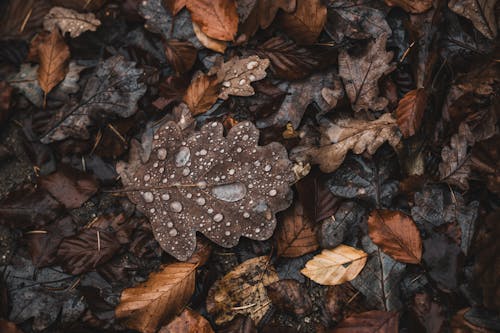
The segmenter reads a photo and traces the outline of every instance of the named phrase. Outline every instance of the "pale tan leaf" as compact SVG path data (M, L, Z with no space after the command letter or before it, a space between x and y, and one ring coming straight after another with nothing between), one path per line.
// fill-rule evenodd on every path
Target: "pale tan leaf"
M363 54L355 56L348 53L347 50L342 50L339 55L339 74L342 78L344 83L346 92L348 96L354 111L369 110L381 111L388 105L388 100L384 97L379 96L378 80L383 76L391 72L395 69L395 65L389 63L393 57L393 52L386 52L386 47L387 35L384 34L368 45L366 50Z
M327 14L327 9L321 0L297 0L296 10L291 13L283 13L280 19L280 24L289 35L299 44L312 44L316 41L326 22Z
M186 7L192 15L192 21L197 23L205 34L210 37L218 40L227 41L232 41L238 29L238 15L235 0L186 0Z
M495 14L495 7L497 0L451 0L448 2L448 6L453 12L470 20L476 29L482 33L486 37L493 40L497 35L497 24Z
M86 31L95 31L100 26L101 22L97 19L93 13L80 13L71 9L60 7L53 7L44 18L43 26L45 30L51 31L57 27L64 33L69 32L71 37L73 38L77 37Z
M424 113L427 101L427 94L423 88L418 88L410 91L400 100L396 112L396 117L398 125L404 137L408 137L413 136L420 127Z
M257 325L269 309L271 302L269 298L265 287L279 280L279 278L274 268L269 262L268 256L262 256L247 260L235 268L221 279L215 282L209 291L207 298L207 310L215 318L215 322L219 325L230 321L238 314L248 315Z
M182 310L189 300L194 291L195 283L195 274L197 265L189 263L173 263L163 267L159 272L155 272L150 275L148 280L132 288L125 289L122 293L119 304L115 310L115 314L118 319L125 319L125 324L128 328L137 330L143 333L154 333L161 324L174 316Z
M54 29L48 38L38 46L38 52L40 60L40 65L38 71L38 79L40 86L45 93L50 92L58 83L64 79L68 69L68 60L70 56L69 48L57 29Z
M417 14L422 13L430 9L432 6L433 1L431 0L385 0L385 3L389 6L397 6L410 13Z
M183 99L186 104L187 104L193 115L201 114L207 111L216 101L218 97L220 85L217 83L217 79L213 77L203 74L197 76L192 80L190 85L187 89Z
M193 29L195 33L196 36L202 45L212 50L220 53L224 53L227 47L227 42L214 39L206 35L200 28L198 24L196 24L193 20L192 25L193 23Z
M318 283L324 285L338 285L352 280L361 272L366 262L368 256L364 251L345 245L340 245L332 250L326 249L307 262L305 268L301 270L301 273Z

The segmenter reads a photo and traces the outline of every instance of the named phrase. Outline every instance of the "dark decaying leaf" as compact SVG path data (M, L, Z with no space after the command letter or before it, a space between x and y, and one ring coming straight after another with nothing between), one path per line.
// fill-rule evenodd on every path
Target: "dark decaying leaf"
M411 316L415 318L415 321L411 324L413 333L414 332L424 331L430 333L439 333L443 332L445 325L445 318L443 314L443 309L441 305L432 299L430 295L425 293L416 293L413 299L413 302L410 308L411 310Z
M326 6L319 0L296 0L297 3L295 11L288 13L285 12L281 14L279 22L283 29L299 44L312 44L316 41L326 22L327 10Z
M273 233L276 222L274 214L290 205L290 184L295 179L285 149L276 142L262 147L257 145L259 132L250 122L237 123L224 138L222 124L214 122L204 125L200 131L190 134L183 133L175 123L170 122L160 126L153 137L151 156L147 162L141 165L140 160L131 158L128 164L120 163L117 167L128 196L150 220L156 238L164 250L180 260L185 260L190 257L194 250L196 241L195 232L199 231L213 241L222 246L229 247L236 245L241 236L259 240L268 239Z
M16 326L13 322L8 321L4 319L0 319L0 331L4 333L23 333L23 331Z
M400 7L406 11L414 14L418 14L424 12L428 10L432 7L432 0L385 0L385 3L390 6L396 6Z
M414 136L420 127L423 117L427 101L427 94L424 89L420 89L415 89L408 92L399 102L396 112L396 117L398 125L404 137Z
M342 203L341 203L330 218L325 218L322 222L317 235L321 248L333 248L343 243L349 244L353 244L359 235L360 229L360 224L364 218L365 214L365 209L357 203L353 201L347 201Z
M0 126L6 121L9 115L10 111L10 104L13 88L3 81L0 81Z
M469 186L468 180L471 169L470 168L470 155L468 151L469 143L466 126L460 126L459 132L453 135L450 140L450 145L443 147L441 154L442 160L439 166L439 171L441 180L458 187L463 190L467 190Z
M227 324L222 326L217 332L224 333L256 333L258 332L253 321L250 317L241 315L237 315L232 321Z
M473 148L471 159L471 165L472 169L480 172L486 180L486 185L489 191L498 194L500 193L500 146L497 144L500 139L500 135L497 134L490 139L477 143Z
M488 38L493 40L497 35L497 22L495 16L495 7L497 0L485 0L481 1L473 0L450 0L447 6L454 12L471 20L475 28Z
M312 301L306 288L296 280L288 279L278 281L266 286L267 294L273 303L279 310L297 315L298 316L302 316L311 312L312 310Z
M160 98L153 103L157 108L162 109L171 103L183 101L182 100L186 90L189 85L189 78L182 76L169 76L163 80L160 84L159 89ZM155 104L158 102L159 104Z
M346 318L342 321L333 329L332 333L373 333L377 332L384 333L395 333L399 332L399 315L397 312L371 311L361 313L352 315Z
M322 307L323 316L327 318L327 322L339 322L344 318L349 316L349 314L363 312L368 310L365 306L365 301L362 295L349 283L345 283L340 285L330 286L328 287Z
M202 316L196 312L187 308L183 310L181 314L176 317L167 325L161 328L157 333L212 333L214 332L209 322Z
M102 62L98 66L95 73L87 82L84 88L82 97L79 103L75 104L68 103L55 113L49 128L41 139L42 143L48 143L65 139L69 137L84 138L88 137L87 127L92 123L91 117L107 116L116 115L125 118L132 116L137 111L137 102L142 96L146 90L145 84L137 82L143 71L134 67L135 63L127 61L121 56L114 56Z
M196 60L197 56L197 49L188 41L181 41L172 39L165 42L165 52L167 59L177 73L184 73L190 70L193 66Z
M76 275L94 269L99 265L111 259L116 252L120 247L118 240L113 232L96 228L83 229L78 235L66 238L61 243L57 253L60 263L67 272Z
M20 38L28 40L42 25L44 17L48 12L50 8L50 2L45 0L28 0L23 2L13 1L9 1L5 10L0 17L2 24L0 27L0 39L20 39Z

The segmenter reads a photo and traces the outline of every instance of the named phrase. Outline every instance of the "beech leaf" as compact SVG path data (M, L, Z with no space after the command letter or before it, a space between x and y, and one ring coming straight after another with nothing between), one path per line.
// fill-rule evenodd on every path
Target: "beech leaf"
M97 19L93 13L80 13L71 9L60 7L53 7L44 18L43 26L46 31L53 31L56 26L64 33L69 32L71 37L74 38L79 36L86 31L96 31L97 27L102 23Z
M463 190L467 190L469 187L468 180L471 169L470 155L468 152L468 138L466 132L467 128L463 124L459 129L459 133L452 135L449 146L444 146L441 153L442 161L439 165L439 171L441 180L458 187Z
M70 56L69 48L64 41L64 40L57 29L55 28L46 40L39 44L38 48L38 52L40 60L40 65L38 69L38 81L41 88L46 94L52 90L57 84L63 80L68 69L68 60Z
M247 260L237 266L223 277L215 282L209 290L207 298L207 310L215 319L215 323L218 325L229 322L238 314L247 315L257 324L259 323L269 309L271 302L266 291L266 287L279 280L279 278L274 268L269 262L268 256L262 256Z
M369 235L373 242L379 246L384 252L396 260L402 262L416 264L420 263L422 256L422 241L419 232L412 218L398 211L384 210L373 210L368 219L368 229Z
M344 319L333 329L332 333L399 333L399 314L396 312L387 312L374 310L366 312L353 314Z
M191 111L192 115L195 116L206 112L217 100L219 93L220 89L220 85L216 77L210 76L204 74L200 74L192 79L192 80L184 95L183 99Z
M232 41L236 34L238 27L238 15L235 0L186 0L186 7L190 12L192 16L192 21L199 25L202 31L209 37L223 41Z
M367 260L367 255L364 251L342 244L331 250L326 249L307 262L305 267L301 271L301 273L318 283L324 285L338 285L353 280L361 271L365 265Z
M203 32L199 26L199 25L194 22L193 23L193 29L196 36L201 44L207 48L220 53L224 53L227 47L227 42L218 40L210 37Z
M167 320L172 318L186 305L194 291L195 283L196 264L188 263L172 263L162 267L160 271L152 273L146 281L134 287L126 289L122 292L119 303L115 310L116 317L120 319L125 319L125 323L128 328L137 330L143 333L155 333L160 325Z
M284 30L299 44L312 44L316 41L326 22L327 14L327 9L321 0L297 0L297 3L295 11L290 13L282 13L280 19L280 23Z
M167 59L177 73L184 73L190 70L193 66L196 60L197 56L197 49L188 41L181 41L172 39L165 42L165 52Z
M470 20L476 29L489 39L494 39L497 35L497 24L495 14L495 7L497 0L484 0L480 1L474 0L451 0L448 2L448 6L453 12Z
M284 147L277 143L272 143L266 146L257 146L259 133L252 123L246 121L236 124L224 138L222 124L215 122L204 125L199 132L185 133L172 121L160 126L154 134L150 159L142 165L139 157L131 158L128 164L120 163L117 168L130 200L150 219L155 237L164 250L180 260L185 260L190 257L194 250L196 242L195 232L199 231L213 241L222 246L229 247L236 246L241 235L256 240L267 240L273 233L276 223L274 214L288 207L291 202L290 184L294 181L294 175Z
M390 6L397 6L401 8L407 12L414 14L419 14L424 12L428 10L432 7L434 1L430 0L385 0L385 3Z
M346 50L342 50L339 54L339 74L342 78L345 86L345 89L351 103L353 110L357 112L363 110L372 110L379 111L384 109L388 104L388 100L384 97L379 96L378 80L383 76L391 72L395 69L395 65L390 63L394 53L385 51L386 46L387 35L381 35L376 40L369 43L366 50L363 54L355 56L350 55Z
M175 317L169 324L161 328L157 333L212 333L214 332L210 324L207 319L206 319L198 313L186 307L179 316Z
M410 90L399 102L396 112L396 117L398 125L404 137L414 136L420 127L423 117L427 101L427 94L423 88Z

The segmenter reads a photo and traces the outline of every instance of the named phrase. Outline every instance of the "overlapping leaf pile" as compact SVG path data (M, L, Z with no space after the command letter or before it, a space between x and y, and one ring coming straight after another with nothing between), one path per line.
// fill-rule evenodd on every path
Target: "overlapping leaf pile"
M500 2L493 0L126 0L8 0L0 3L0 310L0 332L163 332L424 332L500 332L498 313L500 296L498 252L500 185L499 117L500 105L500 49L498 30Z

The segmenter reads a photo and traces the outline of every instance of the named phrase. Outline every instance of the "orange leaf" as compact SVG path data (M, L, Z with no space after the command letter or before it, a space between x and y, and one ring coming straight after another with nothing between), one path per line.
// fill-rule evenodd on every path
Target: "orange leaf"
M54 29L48 38L38 46L38 52L40 60L40 66L38 70L38 79L40 86L45 93L50 92L58 83L64 79L68 69L67 62L70 56L69 48L57 29Z
M381 248L383 252L389 255L396 260L402 262L416 264L421 261L422 253L422 242L420 234L412 218L398 211L384 210L373 210L368 219L368 227L369 235L373 242Z
M216 101L218 97L219 93L219 85L216 78L203 74L198 76L193 79L184 96L184 100L186 104L187 104L193 115L201 114L207 111Z
M389 6L397 6L401 8L407 12L414 14L417 14L422 13L430 9L432 6L433 1L431 0L385 0L385 3Z
M186 6L192 17L192 21L198 24L203 32L208 36L212 38L224 41L232 41L238 29L238 16L236 8L236 2L233 0L186 0Z
M192 310L186 308L181 314L174 319L167 325L161 328L158 333L212 333L214 332L209 322L202 316L198 313Z
M427 101L427 94L421 87L410 91L400 100L396 112L397 122L400 129L404 136L405 137L413 136L420 127L423 117Z
M132 288L125 289L122 293L120 302L115 311L116 318L127 318L125 323L128 328L137 330L144 333L153 333L157 331L158 326L182 310L189 300L194 291L195 283L195 274L196 264L188 263L173 263L163 267L161 271L153 273L149 276L148 280Z
M312 44L316 41L326 22L327 14L327 9L321 0L297 0L297 6L295 12L291 13L283 13L280 22L285 31L299 44Z

